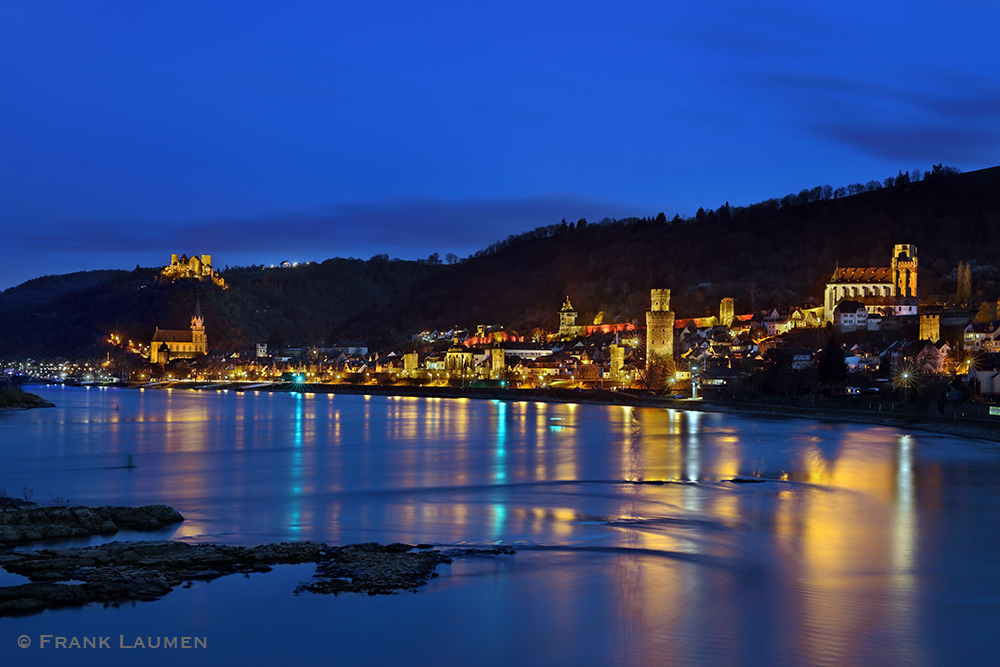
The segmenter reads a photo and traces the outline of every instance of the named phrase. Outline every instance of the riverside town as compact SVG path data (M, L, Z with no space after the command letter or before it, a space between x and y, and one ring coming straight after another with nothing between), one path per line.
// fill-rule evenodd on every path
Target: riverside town
M0 11L1 144L0 157L0 663L21 665L317 665L377 667L937 667L996 664L1000 649L1000 79L996 62L1000 3L571 3L80 3L5 3Z

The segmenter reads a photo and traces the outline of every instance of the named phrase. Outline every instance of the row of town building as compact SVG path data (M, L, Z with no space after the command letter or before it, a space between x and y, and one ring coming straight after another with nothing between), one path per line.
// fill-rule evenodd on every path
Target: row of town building
M845 351L850 371L868 373L905 362L927 372L961 371L950 344L941 340L941 325L950 316L943 312L921 312L917 297L918 260L915 245L894 245L888 267L836 268L827 283L822 307L801 307L737 314L732 297L721 300L718 316L681 319L670 310L670 289L652 289L644 329L635 323L577 325L578 315L568 296L558 312L558 328L548 332L536 332L530 341L497 325L480 325L474 332L457 327L447 331L425 331L415 335L411 349L371 353L363 343L347 343L330 347L268 351L266 345L229 357L225 370L238 378L257 379L299 377L314 381L415 380L425 382L512 382L522 386L574 385L578 386L627 387L645 383L656 359L666 362L674 382L689 382L694 375L706 382L735 377L752 361L761 361L769 351L785 345L783 334L805 328L831 327L841 332L880 331L886 334L878 344L860 343ZM207 353L207 340L199 305L189 332L157 330L150 347L150 360L155 363L178 359L194 359ZM967 352L1000 353L1000 323L968 323L961 344ZM817 350L788 348L792 368L801 369L815 365ZM897 334L906 322L919 322L919 341L907 341ZM968 318L968 310L951 317Z

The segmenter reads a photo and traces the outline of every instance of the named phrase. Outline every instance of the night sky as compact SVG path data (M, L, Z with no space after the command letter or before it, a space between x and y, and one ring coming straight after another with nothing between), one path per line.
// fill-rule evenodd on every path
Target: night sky
M782 3L548 2L49 2L35 0L0 4L0 290L44 274L168 264L170 253L212 254L217 266L386 254L401 258L470 253L510 234L566 219L693 214L699 206L742 205L827 183L836 187L942 163L967 171L1000 164L1000 1Z

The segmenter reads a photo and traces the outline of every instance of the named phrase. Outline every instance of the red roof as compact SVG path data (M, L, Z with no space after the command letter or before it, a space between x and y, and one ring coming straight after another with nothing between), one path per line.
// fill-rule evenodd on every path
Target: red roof
M888 267L868 267L866 268L838 268L830 279L829 283L892 283L891 269Z
M151 342L162 342L189 343L193 342L192 330L163 330L157 329Z

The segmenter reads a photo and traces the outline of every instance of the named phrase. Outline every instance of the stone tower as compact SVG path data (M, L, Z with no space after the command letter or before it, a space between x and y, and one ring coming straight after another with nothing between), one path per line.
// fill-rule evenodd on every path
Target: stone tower
M195 312L191 320L192 344L194 345L194 349L203 353L207 353L207 341L205 332L204 321L200 305L200 297L196 304Z
M576 325L577 313L571 304L568 295L560 311L560 319L559 336L564 339L571 338L578 336L583 335L584 327Z
M414 377L419 368L419 357L417 352L408 352L403 355L404 369L404 374L408 377Z
M940 338L940 316L936 314L919 315L919 340L924 340L936 343Z
M917 297L917 267L918 263L915 244L896 244L894 248L891 263L891 273L896 297Z
M501 379L506 369L505 358L505 352L503 348L495 347L490 349L490 377L493 379Z
M624 347L620 345L614 344L609 347L610 354L609 379L613 382L618 383L624 376L623 370L624 366Z
M723 298L720 305L720 313L719 320L722 325L728 328L731 326L735 318L734 299L732 298Z
M673 341L674 313L670 311L670 289L651 289L651 308L646 315L647 327L646 356L647 368L654 358L659 358L673 359Z

